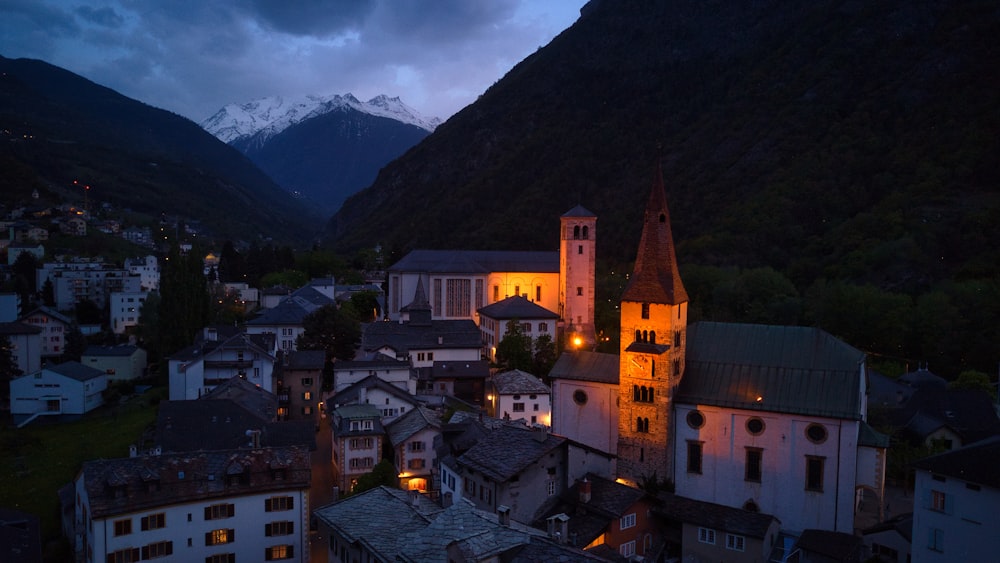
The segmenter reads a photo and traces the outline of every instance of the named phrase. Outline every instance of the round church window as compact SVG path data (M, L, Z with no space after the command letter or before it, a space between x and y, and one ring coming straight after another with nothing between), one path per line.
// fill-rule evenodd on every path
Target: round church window
M746 428L748 432L752 435L756 436L762 434L764 430L765 425L762 419L754 417L746 421Z
M576 390L573 395L573 399L577 404L582 405L586 404L588 400L587 394L582 390Z
M689 426L694 429L698 429L705 425L705 417L700 411L694 410L687 413L686 420Z
M807 427L806 432L807 438L811 441L818 444L823 442L827 439L828 433L824 426L817 424L812 424Z

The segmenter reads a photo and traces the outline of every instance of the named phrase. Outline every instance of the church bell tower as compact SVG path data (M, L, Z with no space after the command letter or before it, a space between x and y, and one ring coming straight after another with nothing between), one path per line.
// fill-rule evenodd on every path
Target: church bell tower
M622 296L620 309L621 333L619 401L618 473L620 478L634 485L655 477L661 481L673 474L673 456L671 436L673 428L671 401L684 369L688 297L679 274L662 176L662 172L658 166L643 219L642 233L633 272Z
M565 348L571 350L594 350L596 343L596 335L594 323L595 309L594 283L595 272L596 215L579 205L561 216L560 221L560 315L563 320L563 334L565 338Z

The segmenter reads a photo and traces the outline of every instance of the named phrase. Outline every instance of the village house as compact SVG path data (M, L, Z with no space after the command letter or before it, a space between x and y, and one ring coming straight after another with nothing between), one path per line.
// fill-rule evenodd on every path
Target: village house
M307 285L297 290L283 299L275 306L263 309L256 317L246 322L246 330L248 334L273 334L277 340L278 350L287 351L297 350L297 338L305 332L304 325L304 319L324 305L333 305L335 302L332 296L322 291L326 286Z
M394 459L400 487L405 490L415 490L425 494L430 494L432 498L437 498L439 492L433 484L436 471L436 459L433 444L440 434L440 414L424 407L417 407L398 417L386 426L388 439L394 450Z
M520 370L510 370L497 373L492 378L487 410L487 414L493 417L516 420L522 420L531 425L551 426L551 413L550 390L538 377Z
M440 361L436 360L430 368L417 368L417 384L418 394L434 396L450 396L480 408L486 406L486 382L491 372L489 362L485 360L447 361Z
M42 330L39 336L41 345L41 354L42 358L60 356L65 353L65 341L66 335L72 327L72 320L55 310L41 305L21 318L21 322L37 327Z
M124 334L138 325L142 307L149 295L149 292L112 292L109 297L109 316L112 332L119 335Z
M81 358L81 363L103 372L107 375L109 383L134 380L144 376L147 366L147 351L134 345L123 344L114 346L88 346Z
M554 406L552 414L552 432L607 453L617 452L618 432L618 385L619 360L618 355L578 350L562 352L549 374L552 390L552 402Z
M82 415L104 404L102 393L107 387L107 377L105 373L74 361L69 361L61 364L45 367L37 371L12 379L10 385L11 414L17 424L24 425L40 416L67 415Z
M6 338L10 345L9 350L13 364L24 374L37 372L41 367L41 337L42 329L37 326L19 322L0 322L0 338Z
M333 366L334 384L334 393L338 393L367 377L374 375L380 379L396 386L412 395L417 392L416 379L413 374L408 360L404 360L378 353L373 353L366 356L352 360L342 360L335 362Z
M332 409L351 404L364 405L371 405L379 411L381 423L387 424L402 415L415 409L420 403L416 397L374 375L370 375L345 389L330 396L326 402Z
M308 449L292 447L190 452L86 461L75 479L74 509L77 535L72 544L79 547L78 556L87 561L136 561L164 557L187 561L256 561L290 559L301 560L309 545L307 514L311 467Z
M333 454L333 463L340 475L339 488L344 491L352 491L359 477L372 471L373 467L383 460L383 444L385 433L380 418L380 412L374 405L363 404L347 405L332 410L331 415Z
M276 370L277 383L275 391L278 397L278 420L309 420L318 425L323 404L321 394L323 379L323 371L326 361L325 351L320 350L310 350L306 351L290 351L282 354Z
M270 392L274 390L273 372L276 361L274 334L260 334L254 335L239 333L220 340L215 329L206 329L203 338L191 346L176 353L168 359L169 395L170 400L197 399L228 379L239 377Z
M534 303L519 295L515 295L489 305L479 309L479 325L483 335L483 339L489 360L496 362L496 350L498 345L504 338L508 332L508 323L515 322L519 325L523 334L534 341L543 335L548 336L554 344L557 338L556 331L558 325L559 315Z
M7 245L7 261L8 265L13 265L23 252L32 255L35 259L40 261L44 256L45 252L43 244L33 241L25 241L23 242L13 242Z

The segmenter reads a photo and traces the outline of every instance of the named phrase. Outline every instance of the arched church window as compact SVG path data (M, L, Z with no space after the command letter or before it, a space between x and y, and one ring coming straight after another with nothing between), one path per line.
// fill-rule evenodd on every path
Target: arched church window
M634 385L633 388L634 401L638 402L639 400L640 402L640 390L638 385Z
M743 509L749 512L758 513L760 512L760 509L756 502L752 499L750 499L743 505Z
M589 227L587 226L583 226L582 231L582 238L585 240L589 239Z
M647 331L643 331L642 334L642 340L643 342L647 342L648 340L648 333Z
M666 214L662 213L659 216L659 222L661 223L665 223L666 221Z
M674 346L675 348L680 347L681 343L681 335L680 331L675 331L674 336Z
M578 240L581 238L580 227L579 225L573 227L573 238Z
M636 329L635 334L635 341L637 342L641 342L641 331L638 329Z
M643 386L641 387L640 388L640 401L643 402L648 402L648 391L647 387Z
M649 342L655 344L656 342L656 335L655 331L650 331L649 334Z
M636 427L636 431L639 432L643 432L643 421L642 417L637 417Z

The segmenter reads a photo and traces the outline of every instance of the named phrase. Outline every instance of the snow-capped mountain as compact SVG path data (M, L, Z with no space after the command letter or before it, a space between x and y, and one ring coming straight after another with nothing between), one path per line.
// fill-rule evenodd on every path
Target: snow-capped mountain
M262 143L291 126L314 117L338 110L351 109L370 115L388 118L432 132L442 121L438 118L425 118L395 97L379 95L363 103L349 93L344 95L317 96L311 95L289 98L278 96L262 98L242 104L228 104L201 124L203 128L224 142L231 144L238 139L259 134L256 141Z
M396 98L381 95L362 103L350 94L329 96L271 97L240 104L229 104L201 124L204 129L244 154L283 188L298 198L306 198L312 207L332 214L350 196L371 184L380 169L432 133L441 120L425 118Z

